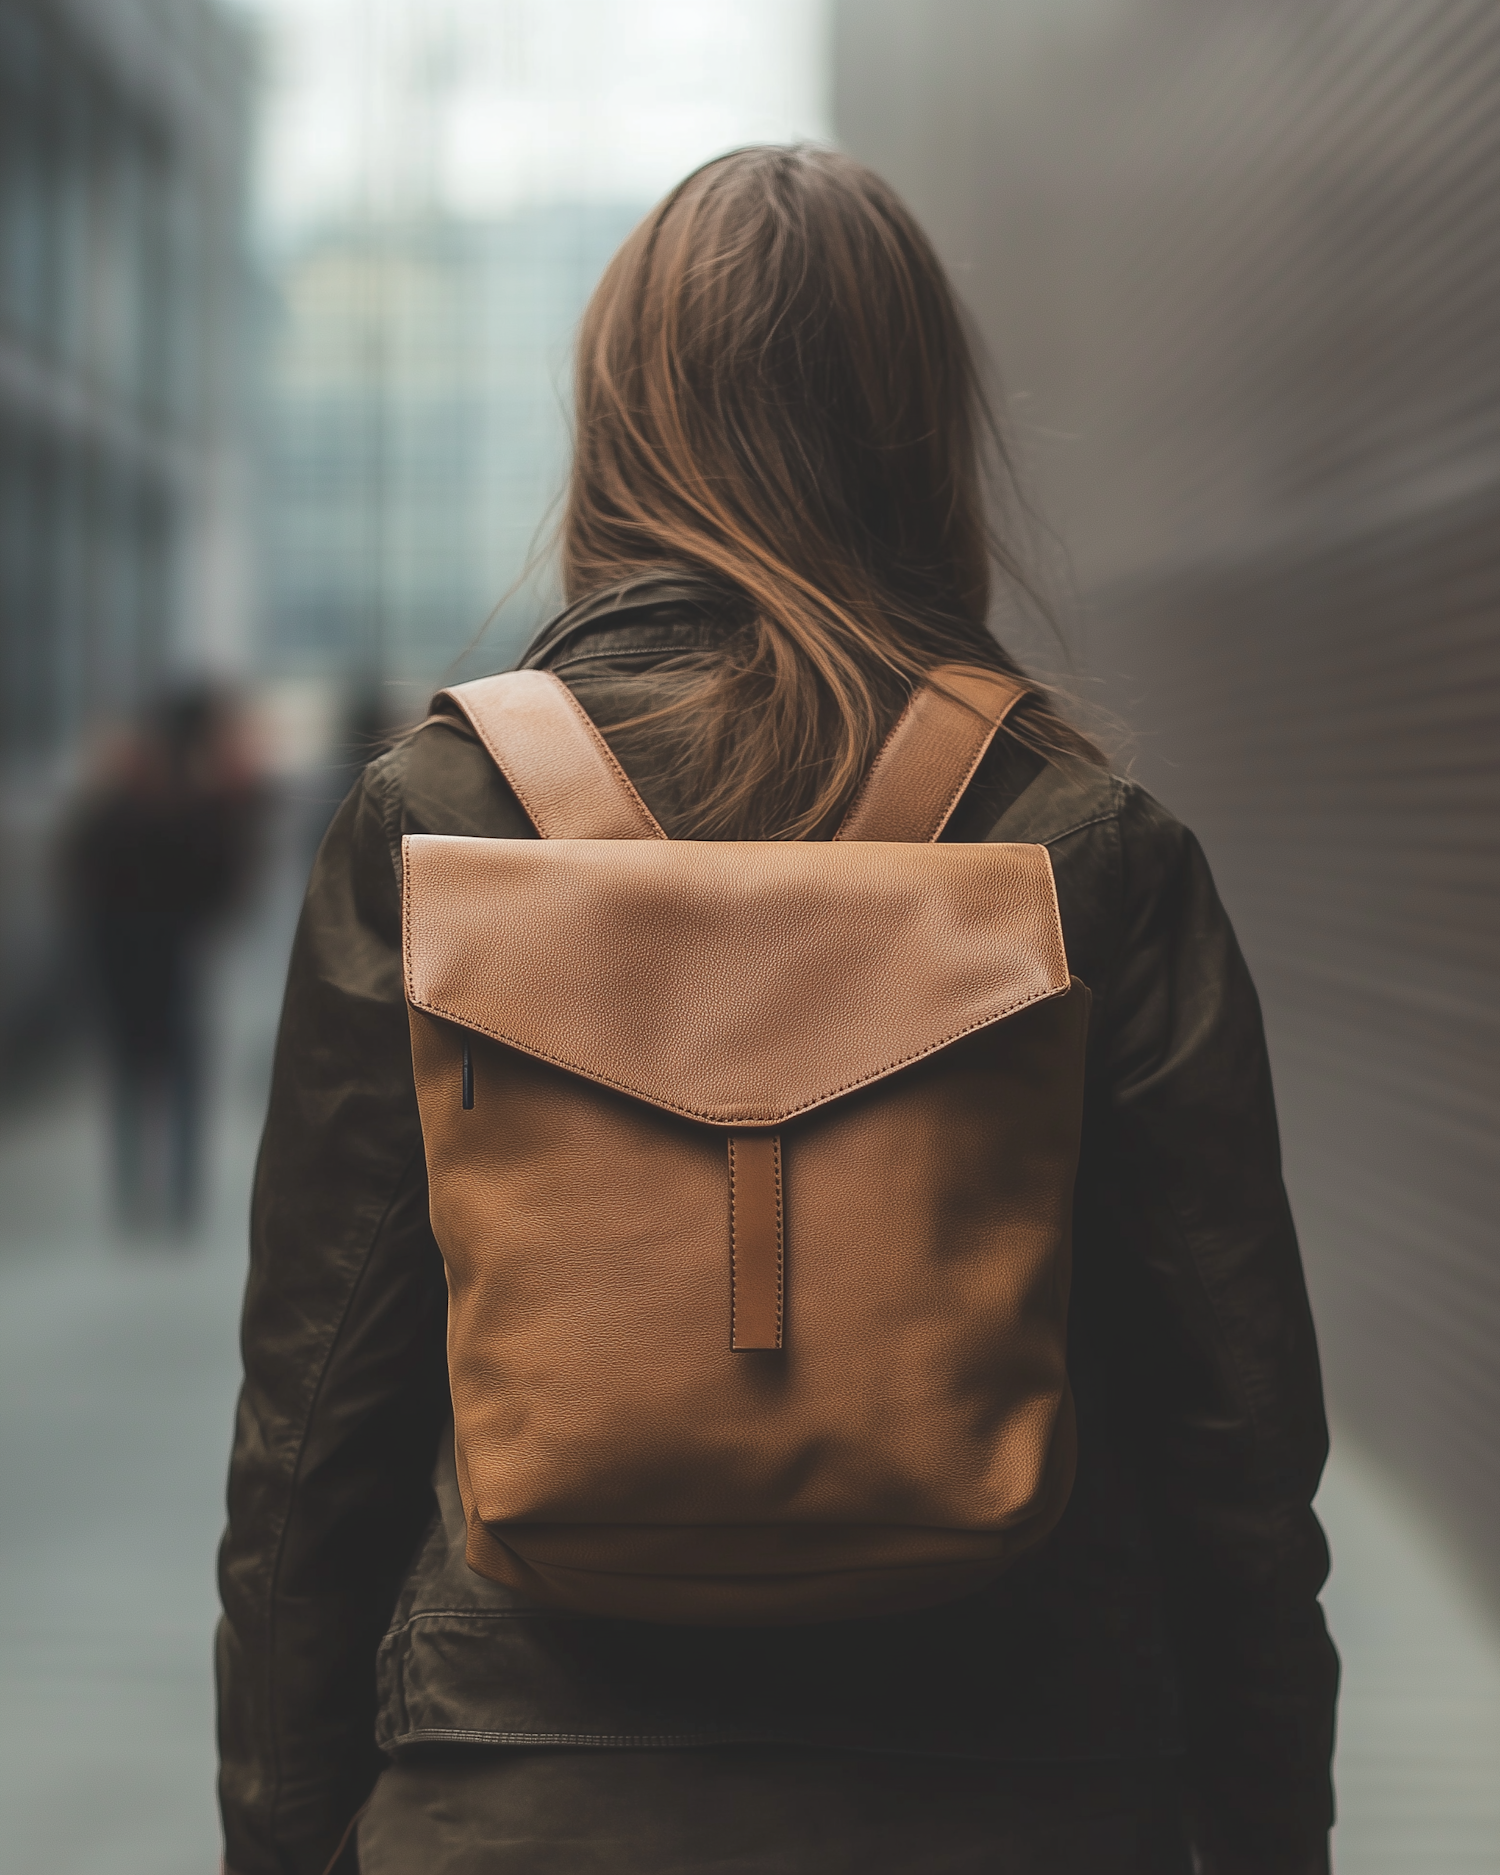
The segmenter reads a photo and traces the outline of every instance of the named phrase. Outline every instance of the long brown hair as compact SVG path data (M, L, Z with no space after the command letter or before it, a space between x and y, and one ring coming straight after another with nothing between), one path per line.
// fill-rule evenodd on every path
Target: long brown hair
M689 836L803 838L831 828L913 685L942 662L1016 669L987 627L994 575L1029 591L1016 557L988 523L987 470L1009 471L956 300L932 247L895 193L867 168L826 148L747 148L707 164L678 185L617 252L584 314L577 347L574 461L561 529L562 574L568 599L675 565L712 578L739 604L741 623L720 648L676 659L667 703L651 719L673 716L693 784ZM1094 752L1039 696L1023 705L1022 736L1045 754Z

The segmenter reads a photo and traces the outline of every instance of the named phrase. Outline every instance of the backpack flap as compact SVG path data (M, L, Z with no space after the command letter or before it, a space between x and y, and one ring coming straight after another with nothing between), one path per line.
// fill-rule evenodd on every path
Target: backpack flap
M721 1128L774 1128L894 1073L965 1036L1069 990L1070 981L1050 863L1041 846L497 840L409 835L405 841L405 973L411 1006L670 1113Z

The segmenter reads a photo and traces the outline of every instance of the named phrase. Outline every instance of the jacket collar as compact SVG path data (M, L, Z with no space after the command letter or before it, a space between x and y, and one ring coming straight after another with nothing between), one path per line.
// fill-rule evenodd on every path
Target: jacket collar
M534 636L519 660L519 668L558 668L587 658L644 655L716 644L743 622L743 605L732 586L689 568L668 567L657 573L637 576L582 597L553 618Z

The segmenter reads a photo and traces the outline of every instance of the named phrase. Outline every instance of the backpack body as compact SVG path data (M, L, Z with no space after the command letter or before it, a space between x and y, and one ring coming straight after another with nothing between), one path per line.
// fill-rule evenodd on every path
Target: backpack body
M738 1625L816 1621L895 1612L977 1589L1053 1527L1071 1487L1075 1438L1065 1362L1071 1210L1081 1115L1089 992L1069 977L1049 859L1043 847L932 843L1019 686L985 673L938 673L963 695L918 692L834 843L666 841L575 701L555 678L525 671L453 692L544 837L520 841L411 836L405 842L404 963L434 1231L448 1270L450 1382L469 1565L547 1607L654 1621ZM925 838L881 838L904 821L926 830Z

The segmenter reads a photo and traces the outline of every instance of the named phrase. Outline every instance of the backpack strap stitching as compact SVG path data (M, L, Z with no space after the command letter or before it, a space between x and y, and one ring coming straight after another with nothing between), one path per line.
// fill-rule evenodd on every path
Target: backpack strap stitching
M667 838L598 729L567 686L551 672L527 670L481 679L442 691L433 700L434 708L446 704L460 711L515 793L517 799L542 838ZM583 763L556 762L560 742L569 746ZM585 765L594 772L587 781Z
M963 795L1003 721L1029 690L1024 681L1007 673L964 666L936 667L928 681L916 689L877 755L834 838L838 840L895 840L929 843L937 840ZM954 750L955 736L965 733L961 748Z

